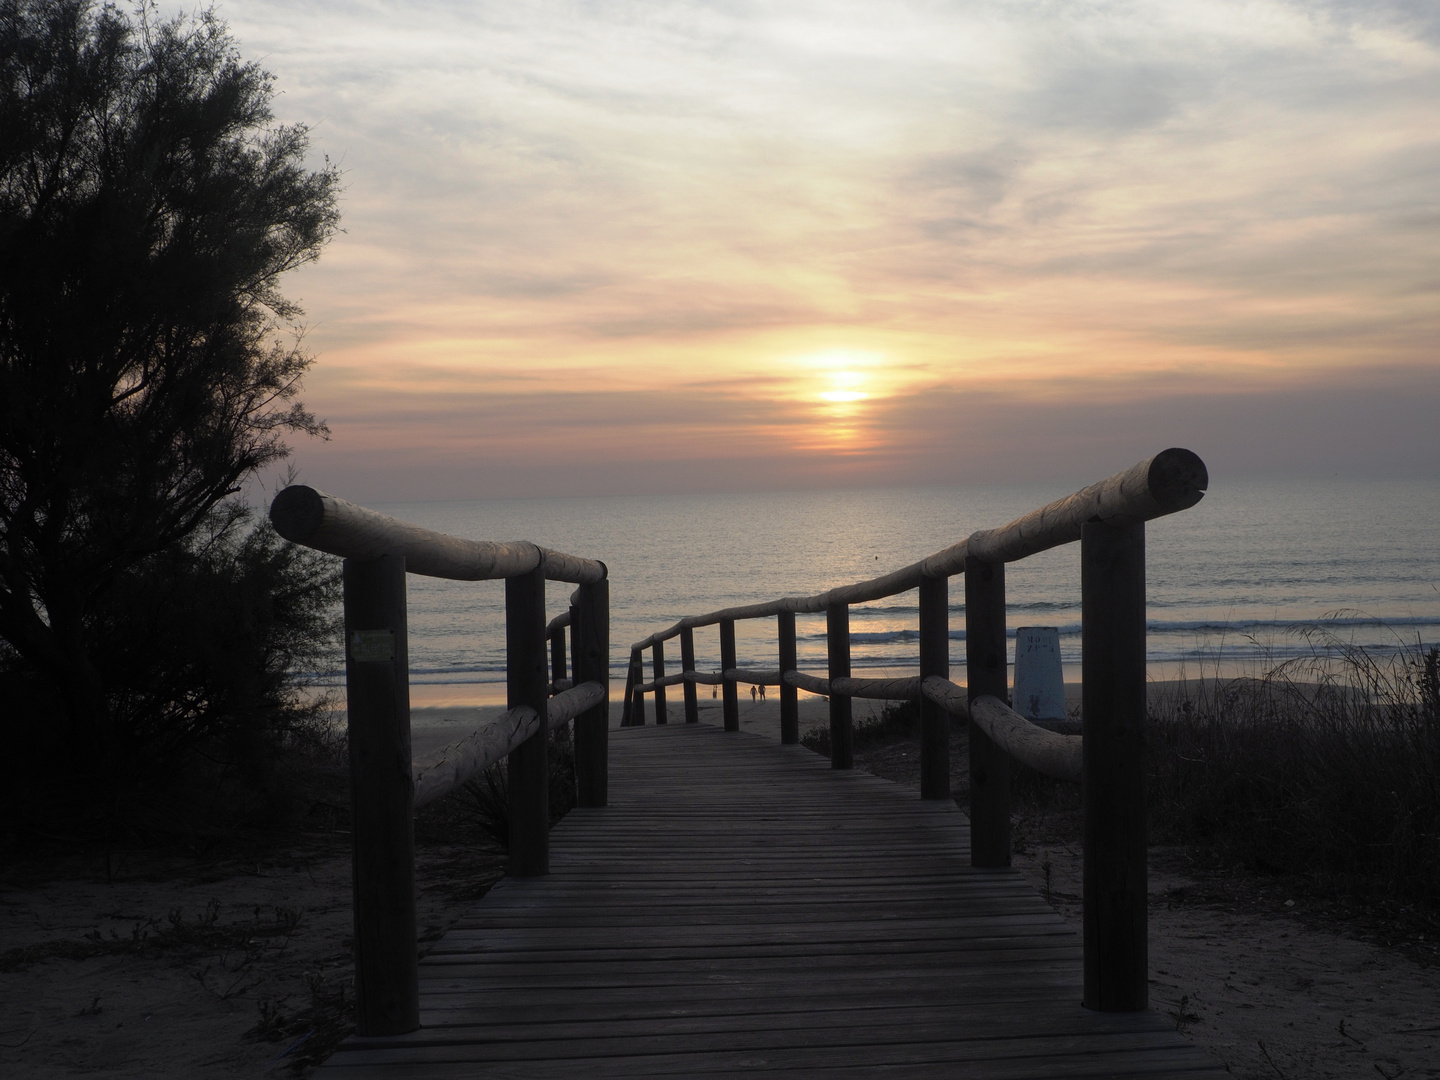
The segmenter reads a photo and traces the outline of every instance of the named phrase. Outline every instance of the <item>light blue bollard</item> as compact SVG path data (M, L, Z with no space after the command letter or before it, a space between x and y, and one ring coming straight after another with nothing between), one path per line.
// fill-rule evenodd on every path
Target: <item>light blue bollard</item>
M1021 627L1016 630L1016 653L1013 698L1013 708L1023 716L1036 721L1062 720L1066 718L1066 708L1058 629L1053 627Z

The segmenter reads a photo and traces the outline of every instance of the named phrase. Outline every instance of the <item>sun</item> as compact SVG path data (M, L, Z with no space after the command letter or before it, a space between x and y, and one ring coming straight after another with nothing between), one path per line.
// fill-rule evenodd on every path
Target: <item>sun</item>
M851 403L861 401L870 397L869 393L859 388L866 382L864 373L851 370L836 370L829 373L830 388L822 391L818 395L819 399L831 403Z

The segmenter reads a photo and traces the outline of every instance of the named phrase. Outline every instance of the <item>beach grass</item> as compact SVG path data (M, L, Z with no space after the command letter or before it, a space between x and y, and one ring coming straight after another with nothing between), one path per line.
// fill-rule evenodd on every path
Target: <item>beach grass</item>
M1440 908L1440 648L1416 645L1381 654L1344 641L1320 625L1305 632L1312 652L1271 666L1256 678L1187 683L1152 704L1147 742L1152 839L1201 847L1222 859L1260 873L1278 873L1311 880L1322 890L1354 899Z

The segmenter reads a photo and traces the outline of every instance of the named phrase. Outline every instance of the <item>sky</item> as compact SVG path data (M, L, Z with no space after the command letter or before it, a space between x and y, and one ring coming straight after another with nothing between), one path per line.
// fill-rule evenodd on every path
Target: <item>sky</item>
M490 3L471 0L219 0L242 53L276 75L278 120L309 125L317 164L325 154L344 171L343 234L283 288L305 308L305 344L317 357L301 397L332 429L328 442L298 441L292 461L301 480L355 501L1099 479L1173 444L1195 449L1217 475L1297 473L1440 476L1440 8L1429 0L926 3Z

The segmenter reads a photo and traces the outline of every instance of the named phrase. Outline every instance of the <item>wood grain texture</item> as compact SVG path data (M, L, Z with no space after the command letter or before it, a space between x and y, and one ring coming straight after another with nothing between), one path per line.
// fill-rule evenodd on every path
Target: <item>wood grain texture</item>
M949 671L948 577L923 579L919 587L919 654L920 674L917 684L931 677L948 683ZM950 711L921 693L918 684L916 690L920 700L921 795L928 799L946 799L950 797Z
M575 765L578 803L585 807L604 807L608 802L608 788L609 680L609 580L580 586L571 597L573 665L576 679L595 686L599 689L598 697L574 716ZM555 707L556 699L552 698L549 707Z
M965 605L967 676L967 695L972 702L981 695L1008 698L1006 618L1003 562L985 562L972 556L965 561ZM975 722L973 707L968 733L968 749L972 854L976 866L1003 867L1010 866L1011 842L1010 759Z
M726 675L721 685L723 725L726 732L739 732L739 722L738 687L733 677ZM733 671L736 666L737 648L734 621L726 619L719 622L722 672Z
M1094 1009L1121 1011L1146 1007L1148 996L1147 891L1147 849L1144 732L1147 714L1144 524L1115 525L1086 523L1082 543L1082 712L1085 741L1083 851L1084 938L1086 943L1085 1002Z
M549 793L548 732L538 729L510 752L506 766L509 828L508 873L520 876L541 876L548 873ZM548 702L546 671L544 577L538 566L530 572L505 579L507 677L507 708L531 708L539 717L546 714Z
M522 707L507 711L467 737L450 744L413 766L415 788L414 807L419 808L442 797L505 757L539 729L538 715L533 708ZM547 700L546 729L553 730L603 705L609 695L603 683L596 681L569 688Z
M350 764L353 849L353 905L356 958L356 1029L376 1036L413 1031L419 1024L413 816L414 787L411 760L405 565L404 558L387 556L372 560L346 559L343 569L348 738ZM360 653L353 643L356 634L388 634L390 656Z
M958 543L900 569L863 582L837 587L819 594L737 606L687 618L639 642L635 648L648 648L653 642L676 636L681 630L720 622L773 616L781 612L819 613L834 605L870 602L917 588L923 578L941 578L963 573L965 559L972 555L987 562L1013 562L1047 549L1079 540L1082 523L1093 520L1119 524L1147 521L1186 509L1200 502L1208 485L1208 473L1202 460L1190 450L1172 447L1125 470L1023 516L999 528L977 531Z
M651 685L654 696L655 723L661 725L668 724L667 696L664 688L669 684L665 672L664 641L656 641L652 648L652 668L654 679ZM680 682L684 681L682 672Z
M810 751L702 724L612 731L611 806L572 810L553 832L550 877L504 880L440 940L421 963L422 1029L406 1036L348 1040L316 1074L326 1080L498 1076L524 1078L732 1077L762 1075L779 1080L856 1080L863 1077L952 1078L1131 1077L1221 1080L1226 1074L1155 1013L1105 1014L1080 1008L1081 966L1079 938L1014 871L971 869L965 818L951 802L930 801L866 773L833 770Z
M385 555L404 557L409 573L459 580L482 580L514 577L542 566L546 579L588 584L606 579L605 563L547 549L527 541L501 542L468 540L420 527L303 485L293 485L282 490L271 503L270 518L277 532L287 540L346 558L369 560Z
M682 671L686 677L683 680L684 714L686 723L698 723L699 719L698 698L695 679L691 677L695 674L695 656L693 630L687 627L681 634L682 664Z
M853 767L853 724L851 699L839 685L850 680L851 648L849 625L849 604L837 603L826 607L827 670L829 687L829 723L832 769L849 769Z
M797 645L795 616L793 612L780 612L777 616L777 631L779 668L781 672L795 671L797 665ZM781 711L781 742L785 745L794 745L799 743L798 695L795 685L782 681L780 687Z
M1077 783L1082 780L1083 740L1079 735L1058 733L1021 715L999 698L983 694L972 702L967 701L966 689L947 680L932 676L922 681L923 696L945 709L952 715L975 723L991 740L1011 757L1027 766L1054 778Z

